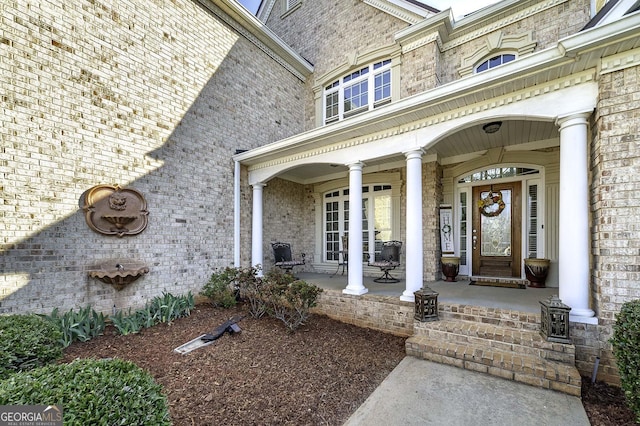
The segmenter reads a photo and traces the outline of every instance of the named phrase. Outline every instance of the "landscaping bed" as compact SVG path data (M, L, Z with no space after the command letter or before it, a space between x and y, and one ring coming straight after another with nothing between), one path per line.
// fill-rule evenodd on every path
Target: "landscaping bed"
M104 335L83 343L76 342L64 350L64 363L79 358L119 358L131 361L150 372L162 387L168 398L172 423L177 426L213 424L246 425L342 425L405 356L404 338L346 324L318 315L312 315L307 323L292 333L288 331L281 321L267 317L257 320L247 316L239 323L241 334L225 334L212 344L183 355L175 352L175 348L213 329L232 316L246 314L242 309L215 309L208 305L197 305L189 317L179 319L170 324L160 324L135 334L124 336L118 335L113 327L107 327ZM597 383L594 387L585 377L583 389L583 403L593 426L634 425L632 413L625 407L620 389Z

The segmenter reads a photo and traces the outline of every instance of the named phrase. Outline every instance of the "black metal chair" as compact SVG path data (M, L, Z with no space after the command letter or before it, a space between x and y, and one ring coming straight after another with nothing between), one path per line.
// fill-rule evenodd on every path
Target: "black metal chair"
M376 282L383 283L398 283L400 280L391 276L389 272L400 265L400 250L402 246L402 242L400 241L393 240L383 242L381 252L379 258L373 262L369 261L368 266L378 267L383 271L383 275L379 278L373 280Z
M295 259L294 260L292 256L291 243L276 242L272 244L275 261L274 265L282 269L286 274L292 274L292 269L296 266L305 264L305 254L303 253L301 254L302 260Z

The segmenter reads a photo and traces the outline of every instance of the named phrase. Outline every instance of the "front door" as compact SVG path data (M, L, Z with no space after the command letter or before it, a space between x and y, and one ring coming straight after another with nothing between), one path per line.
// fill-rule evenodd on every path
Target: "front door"
M521 182L505 183L473 187L473 193L472 216L473 220L472 237L472 272L473 276L498 277L521 277L521 186Z

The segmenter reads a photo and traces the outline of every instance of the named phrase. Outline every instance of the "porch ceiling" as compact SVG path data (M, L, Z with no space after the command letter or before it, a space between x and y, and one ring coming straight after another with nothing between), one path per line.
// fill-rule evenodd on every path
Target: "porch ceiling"
M538 148L557 145L559 136L558 128L553 122L541 121L513 120L502 121L500 129L496 133L488 134L481 128L485 123L475 125L458 131L446 137L430 148L425 153L427 157L436 156L441 164L451 164L477 155L481 155L489 149L503 147L507 148L522 145L522 149ZM278 177L300 183L313 183L343 176L349 171L343 164L306 164L306 165L289 170ZM364 170L371 169L380 170L390 167L396 167L396 164L404 164L405 160L404 156L400 153L395 157L389 157L366 162Z

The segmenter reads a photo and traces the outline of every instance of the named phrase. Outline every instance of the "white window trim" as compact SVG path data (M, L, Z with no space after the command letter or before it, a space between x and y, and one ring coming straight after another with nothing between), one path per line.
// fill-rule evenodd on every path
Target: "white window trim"
M531 31L519 34L507 35L500 30L487 36L482 46L470 55L462 59L461 65L458 69L460 76L463 77L473 74L476 67L485 60L500 54L516 54L516 60L522 56L532 52L537 44L533 39Z
M343 64L316 78L313 86L315 106L316 127L321 127L325 125L325 87L352 72L365 66L389 59L391 60L391 103L400 99L401 54L402 52L400 45L395 44L389 46L362 53L356 51L346 55L346 59Z
M349 187L349 180L346 176L345 178L338 179L322 183L314 186L314 195L316 216L315 225L315 236L314 265L319 271L323 271L324 264L326 271L335 270L335 261L327 262L324 261L325 234L324 233L324 194L331 191L344 189ZM392 213L392 238L402 239L401 234L401 195L402 181L400 173L373 173L373 174L363 174L362 185L379 185L377 184L391 185Z
M378 68L374 69L375 65L386 61L385 58L365 66L359 67L331 82L328 84L338 84L333 88L323 90L323 123L328 124L335 122L344 120L344 119L373 109L379 106L390 102L392 98L393 78L392 64L390 58L388 64L382 65ZM345 90L366 81L367 83L367 94L368 100L367 104L350 110L345 112ZM386 72L390 72L390 90L389 97L376 101L375 99L375 92L377 88L375 85L375 77ZM326 114L327 107L326 102L327 95L338 92L338 114L328 121ZM343 80L352 73L365 69L368 68L366 74L354 78L346 82Z
M482 73L501 66L507 63L512 62L518 59L517 52L505 51L507 52L497 52L482 60L477 63L473 68L474 74ZM492 67L490 64L490 60L499 56L503 56L506 55L513 55L515 58L507 62L503 62L500 64ZM478 67L484 63L486 63L488 62L486 70L478 71Z

